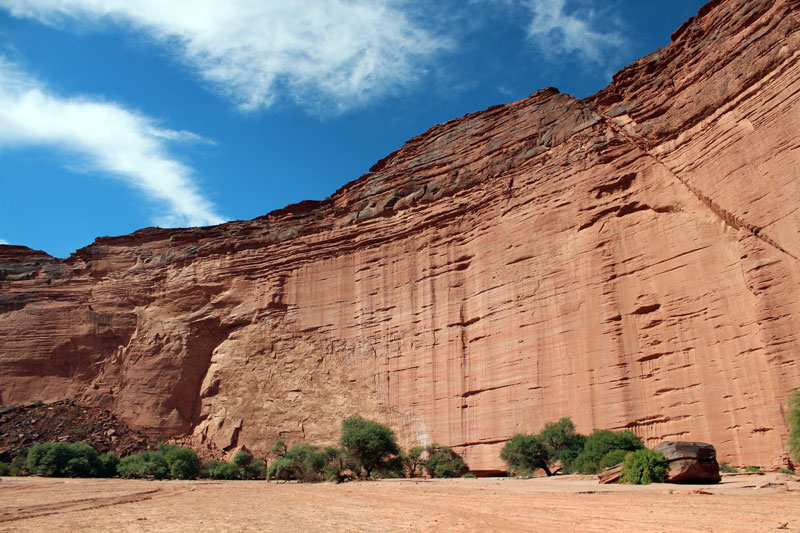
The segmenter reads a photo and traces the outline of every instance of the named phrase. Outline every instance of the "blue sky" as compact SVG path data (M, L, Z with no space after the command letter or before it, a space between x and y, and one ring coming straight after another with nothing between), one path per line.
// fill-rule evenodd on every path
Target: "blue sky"
M549 85L580 98L600 90L622 66L669 43L670 34L706 2L699 0L444 0L439 2L399 0L0 0L0 243L21 244L63 258L100 236L125 234L146 226L190 226L253 218L303 199L321 199L367 171L371 165L432 125L500 103L512 102Z

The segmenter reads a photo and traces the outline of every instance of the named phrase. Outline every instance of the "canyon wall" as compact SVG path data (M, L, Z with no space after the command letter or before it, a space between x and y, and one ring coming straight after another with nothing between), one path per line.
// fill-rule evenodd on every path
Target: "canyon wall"
M131 426L155 437L177 437L226 451L240 445L264 452L279 435L291 442L335 443L341 418L355 412L393 425L405 446L435 442L456 447L475 471L502 470L498 449L516 432L537 432L544 423L569 415L586 434L596 428L632 429L651 447L664 439L705 441L715 444L721 461L774 467L786 459L785 405L790 391L800 384L800 3L795 0L752 1L712 1L674 34L671 44L618 72L609 87L582 101L550 89L430 128L323 202L303 202L252 220L194 229L146 229L121 237L103 237L63 261L23 247L0 246L0 403L69 398L111 410Z

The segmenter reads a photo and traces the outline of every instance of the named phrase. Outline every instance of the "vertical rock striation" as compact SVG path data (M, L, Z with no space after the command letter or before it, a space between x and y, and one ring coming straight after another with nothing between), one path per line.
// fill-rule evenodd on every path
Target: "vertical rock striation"
M796 0L714 0L676 32L670 45L620 71L606 89L582 101L550 89L430 128L323 202L303 202L255 219L205 228L166 230L151 228L120 237L104 237L62 261L22 247L0 246L0 403L70 398L113 411L129 425L156 437L177 436L225 450L240 445L265 450L278 435L291 441L335 442L340 418L355 413L381 419L399 430L404 444L438 442L456 447L474 470L500 470L499 447L515 433L537 431L546 422L570 415L583 433L595 428L632 429L651 446L665 439L713 442L722 461L770 466L782 459L787 435L783 409L790 390L800 385L800 7Z

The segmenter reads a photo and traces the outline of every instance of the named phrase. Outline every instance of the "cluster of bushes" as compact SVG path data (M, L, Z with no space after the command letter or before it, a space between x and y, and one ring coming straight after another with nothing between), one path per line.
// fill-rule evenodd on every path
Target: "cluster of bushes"
M307 444L298 444L288 447L282 439L277 441L270 452L276 457L267 470L267 479L284 480L313 481L330 480L340 482L350 478L371 479L375 478L414 477L427 473L430 477L454 477L466 474L468 470L462 458L448 447L435 444L425 447L414 447L406 454L398 446L392 429L373 421L366 420L359 416L353 416L343 420L339 447L320 447Z
M112 477L156 479L193 479L197 478L226 479L266 479L266 469L263 461L256 460L248 450L238 452L231 463L220 461L201 462L194 450L172 444L158 443L155 450L148 450L120 459L111 451L101 454L87 442L46 442L32 446L26 456L19 456L10 464L0 462L0 475L12 475L35 474L53 477Z
M66 442L46 442L37 444L30 448L26 458L24 470L32 474L38 474L53 477L108 477L116 475L116 471L119 460L113 451L100 455L95 448L85 442L70 443Z
M663 480L666 470L666 461L661 454L647 450L641 440L631 431L596 430L591 435L585 436L576 432L574 423L566 417L557 422L546 424L540 433L535 435L521 434L514 435L503 448L500 455L512 475L529 476L537 469L542 469L548 476L552 475L550 465L560 462L560 471L567 473L596 474L609 467L623 462L623 480L632 483L649 483Z
M342 429L339 447L320 447L308 444L297 444L290 447L282 440L278 440L270 452L275 457L268 469L264 462L254 458L251 452L243 449L235 455L232 462L216 461L201 462L194 450L160 442L154 448L120 459L112 451L101 455L87 442L69 443L51 442L34 445L25 457L19 457L10 465L0 462L0 475L39 474L54 477L113 477L153 479L186 479L205 478L226 480L241 479L262 479L310 481L383 478L382 477L414 477L426 474L431 477L455 477L468 474L468 469L464 461L452 448L435 444L425 447L413 447L407 454L398 447L393 430L383 425L354 415L342 421Z

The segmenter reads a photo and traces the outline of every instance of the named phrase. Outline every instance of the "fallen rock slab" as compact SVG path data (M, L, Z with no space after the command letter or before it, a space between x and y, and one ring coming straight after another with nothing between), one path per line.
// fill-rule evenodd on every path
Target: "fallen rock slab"
M713 445L701 442L667 441L655 446L654 451L662 453L666 457L669 467L666 478L667 483L716 483L720 481L719 465L716 458L716 451Z

